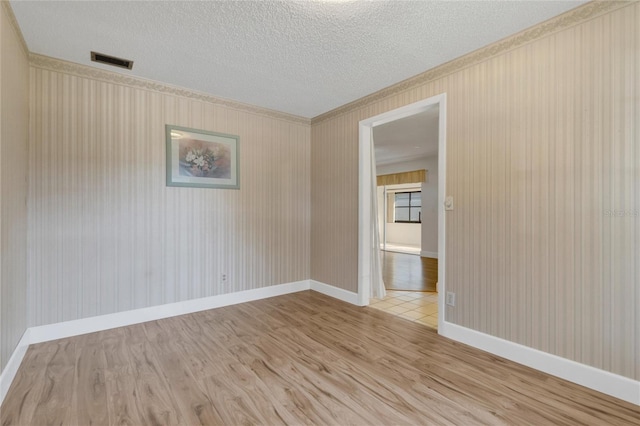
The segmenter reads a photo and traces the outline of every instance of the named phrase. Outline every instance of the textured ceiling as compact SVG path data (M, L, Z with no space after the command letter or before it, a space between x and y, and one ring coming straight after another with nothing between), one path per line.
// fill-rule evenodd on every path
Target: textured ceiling
M435 105L424 112L390 122L373 128L373 137L375 149L376 162L378 166L423 158L437 154L438 150L438 132L439 106Z
M28 46L31 52L180 86L212 95L311 118L434 67L580 5L583 1L461 1L447 2L425 1L247 1L240 2L132 1L15 1L11 4ZM90 50L134 60L133 70L129 71L90 63Z

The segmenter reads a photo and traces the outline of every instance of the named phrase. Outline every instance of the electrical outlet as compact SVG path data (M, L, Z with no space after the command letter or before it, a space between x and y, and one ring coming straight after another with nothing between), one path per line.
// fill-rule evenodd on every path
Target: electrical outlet
M453 307L455 306L455 293L451 292L447 292L446 295L446 304Z
M221 282L224 286L225 285L228 283L228 279L227 274L222 274L221 277Z

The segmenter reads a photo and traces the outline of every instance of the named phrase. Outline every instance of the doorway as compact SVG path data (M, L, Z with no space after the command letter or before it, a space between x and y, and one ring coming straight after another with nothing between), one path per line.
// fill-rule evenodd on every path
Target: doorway
M438 291L437 301L438 309L438 323L444 322L444 313L445 273L445 223L444 208L446 152L446 94L441 94L407 106L363 120L359 124L359 225L358 300L359 304L364 306L370 304L371 281L370 270L372 254L369 248L373 246L371 201L371 197L377 197L372 188L371 183L373 178L372 173L371 158L373 146L372 142L374 129L379 126L423 113L437 106L439 111L438 120L438 151L437 155L438 173L438 188L437 205L434 210L437 217Z

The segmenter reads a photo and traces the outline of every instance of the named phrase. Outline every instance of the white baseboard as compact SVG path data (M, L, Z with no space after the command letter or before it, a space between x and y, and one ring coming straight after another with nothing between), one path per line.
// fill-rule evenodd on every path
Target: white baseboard
M0 405L4 399L30 344L34 344L69 337L155 320L262 299L306 290L310 290L310 280L300 281L238 292L178 302L139 309L92 317L28 328L13 353L7 365L0 375Z
M0 375L0 405L3 401L17 372L20 365L27 351L30 341L30 331L28 328L24 333L22 337L10 358L7 364Z
M444 323L439 325L439 334L443 336L469 345L474 347L549 374L623 400L640 406L640 381L635 380L599 369L564 358L483 333L445 321Z
M258 300L311 289L324 294L352 304L357 304L357 293L350 292L345 290L312 280L300 281L238 292L178 302L98 316L28 328L13 353L8 363L0 375L0 405L6 395L30 344L34 344L69 337L121 327L226 306Z
M34 327L30 328L30 344L39 343L89 333L135 324L227 306L292 293L309 289L310 285L308 280L282 284L249 290L195 299L104 315Z
M323 283L314 280L310 280L310 289L329 296L346 302L352 304L359 305L358 300L358 294L350 291L339 288Z
M438 253L436 252L425 251L421 251L420 254L421 257L431 258L438 259Z
M305 280L256 289L151 307L30 328L26 330L3 371L0 375L0 405L4 399L15 376L29 345L113 328L247 302L311 289L351 304L358 305L358 294L313 280ZM439 334L513 361L635 404L640 406L640 382L502 339L444 321L439 327Z

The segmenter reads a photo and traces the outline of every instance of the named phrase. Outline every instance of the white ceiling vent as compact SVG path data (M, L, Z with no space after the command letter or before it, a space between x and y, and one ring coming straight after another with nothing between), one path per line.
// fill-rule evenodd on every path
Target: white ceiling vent
M114 66L128 69L132 69L133 61L99 53L91 51L91 61L105 64Z

